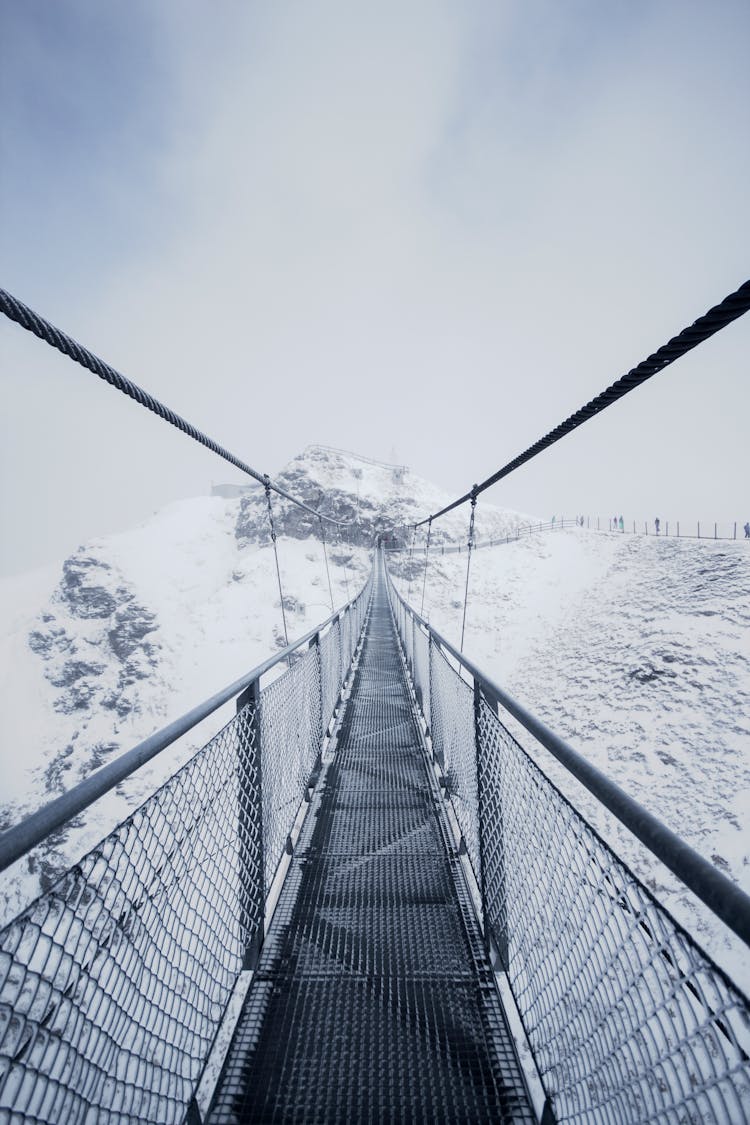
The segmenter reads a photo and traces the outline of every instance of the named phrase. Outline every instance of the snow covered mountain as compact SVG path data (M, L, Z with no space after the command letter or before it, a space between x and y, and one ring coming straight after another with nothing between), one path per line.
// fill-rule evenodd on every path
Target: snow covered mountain
M251 669L285 643L264 489L252 484L238 498L202 497L173 504L132 530L86 543L60 565L0 583L0 665L3 674L4 732L1 763L0 828L6 828L77 783L94 770ZM371 547L377 535L416 518L447 499L442 492L403 467L383 465L313 445L289 463L275 479L290 492L350 526L326 525L326 544L334 605L341 606L363 586L369 572ZM28 899L111 828L221 726L232 710L228 707L139 772L53 840L51 846L21 862L4 883L4 919L13 915ZM318 521L307 512L271 494L289 639L301 636L331 613L331 601ZM497 511L491 518L498 535L510 532L522 517ZM465 536L464 519L445 526L447 535Z
M750 889L750 846L747 829L750 788L750 557L744 544L649 539L576 529L541 533L473 555L465 649L479 665L713 861ZM237 498L202 497L173 504L136 529L87 543L58 566L0 584L4 718L0 825L5 828L254 666L285 641L263 489L252 485ZM383 465L320 446L310 446L274 478L291 492L350 526L326 533L334 603L341 606L366 580L375 536L388 533L396 544L410 545L406 526L454 498L402 467ZM132 809L226 720L228 708L151 763L53 840L50 846L17 864L3 882L5 920ZM331 613L325 562L315 518L273 495L272 501L289 638L300 636ZM658 866L546 756L540 763L722 964L747 988L750 972L722 927L705 917ZM459 636L467 555L440 555L436 549L430 556L425 614L452 641ZM479 502L476 527L481 542L513 534L529 517ZM392 554L391 567L403 591L419 604L425 555ZM432 543L466 543L467 511L463 509L438 521Z

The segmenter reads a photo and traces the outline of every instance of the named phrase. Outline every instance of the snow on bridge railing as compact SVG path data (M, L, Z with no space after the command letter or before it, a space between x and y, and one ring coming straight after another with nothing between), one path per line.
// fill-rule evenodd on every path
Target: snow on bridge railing
M266 898L316 769L366 618L372 579L354 600L314 630L36 815L0 838L5 867L228 700L236 699L236 714L219 733L127 819L0 932L0 1120L47 1122L98 1121L179 1123L185 1119L240 972L254 966L262 940ZM261 689L261 677L286 660L290 667Z
M558 1121L629 1123L637 1121L734 1122L750 1120L750 1003L557 789L511 734L507 715L519 722L746 942L750 945L750 898L503 691L433 629L404 600L388 578L391 605L416 695L480 892L488 953L507 978L543 1083Z

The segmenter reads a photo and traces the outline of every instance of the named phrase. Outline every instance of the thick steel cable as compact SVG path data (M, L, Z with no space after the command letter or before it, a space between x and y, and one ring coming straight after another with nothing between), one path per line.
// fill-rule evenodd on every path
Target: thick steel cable
M325 566L328 583L331 608L332 614L335 610L334 603L329 566L328 561L325 536L322 520L321 518L320 524L321 536Z
M477 501L477 487L476 484L472 490L471 499L471 510L469 526L467 563L461 637L460 652L463 652L468 599L470 568L474 539L475 514Z
M60 351L91 372L220 457L265 486L267 479L272 490L299 507L319 518L338 525L342 522L322 514L296 498L271 481L266 474L259 473L148 393L6 291L0 287L0 310L10 319Z
M271 488L269 480L265 481L265 491L271 539L275 558L278 585L283 626L285 642L285 647L289 646L284 600L277 545L277 539L274 524L271 501Z
M725 327L750 309L750 281L746 281L735 291L647 358L526 450L477 486L477 493L481 493L617 401L695 347ZM419 522L418 526L447 513L471 499L473 489L437 512Z
M421 599L420 616L423 616L424 612L424 605L426 588L427 574L427 569L431 537L432 517L429 517L425 554L425 559L423 577L422 595Z

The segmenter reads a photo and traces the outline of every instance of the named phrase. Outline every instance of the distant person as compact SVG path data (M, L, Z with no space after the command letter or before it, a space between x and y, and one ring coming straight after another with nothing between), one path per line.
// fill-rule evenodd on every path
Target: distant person
M655 518L654 522L656 535L659 535L660 531L660 522L659 518Z
M744 528L745 538L749 538L750 540L750 522L746 522L744 526Z
M620 515L619 518L619 530L624 533L624 520L622 515Z
M616 515L612 520L612 529L616 531L617 529L618 531L618 518Z
M552 528L554 528L556 519L556 517L554 514L551 519L551 524Z

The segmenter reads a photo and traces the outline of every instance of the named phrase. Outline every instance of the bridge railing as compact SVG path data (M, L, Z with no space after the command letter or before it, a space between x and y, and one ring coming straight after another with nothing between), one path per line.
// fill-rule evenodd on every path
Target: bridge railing
M93 789L87 782L0 839L4 867L44 839L45 829L70 817L228 700L236 699L236 715L193 758L51 888L0 932L0 1121L69 1122L184 1121L240 970L253 967L262 941L265 900L315 769L366 618L372 578L359 595L327 622L129 754ZM264 687L260 679L284 660L289 668Z
M389 579L391 605L416 694L480 891L486 942L496 967L505 973L556 1119L590 1123L651 1121L728 1123L750 1120L750 1003L541 771L510 731L509 716L519 722L750 945L750 899L491 681L412 610Z

